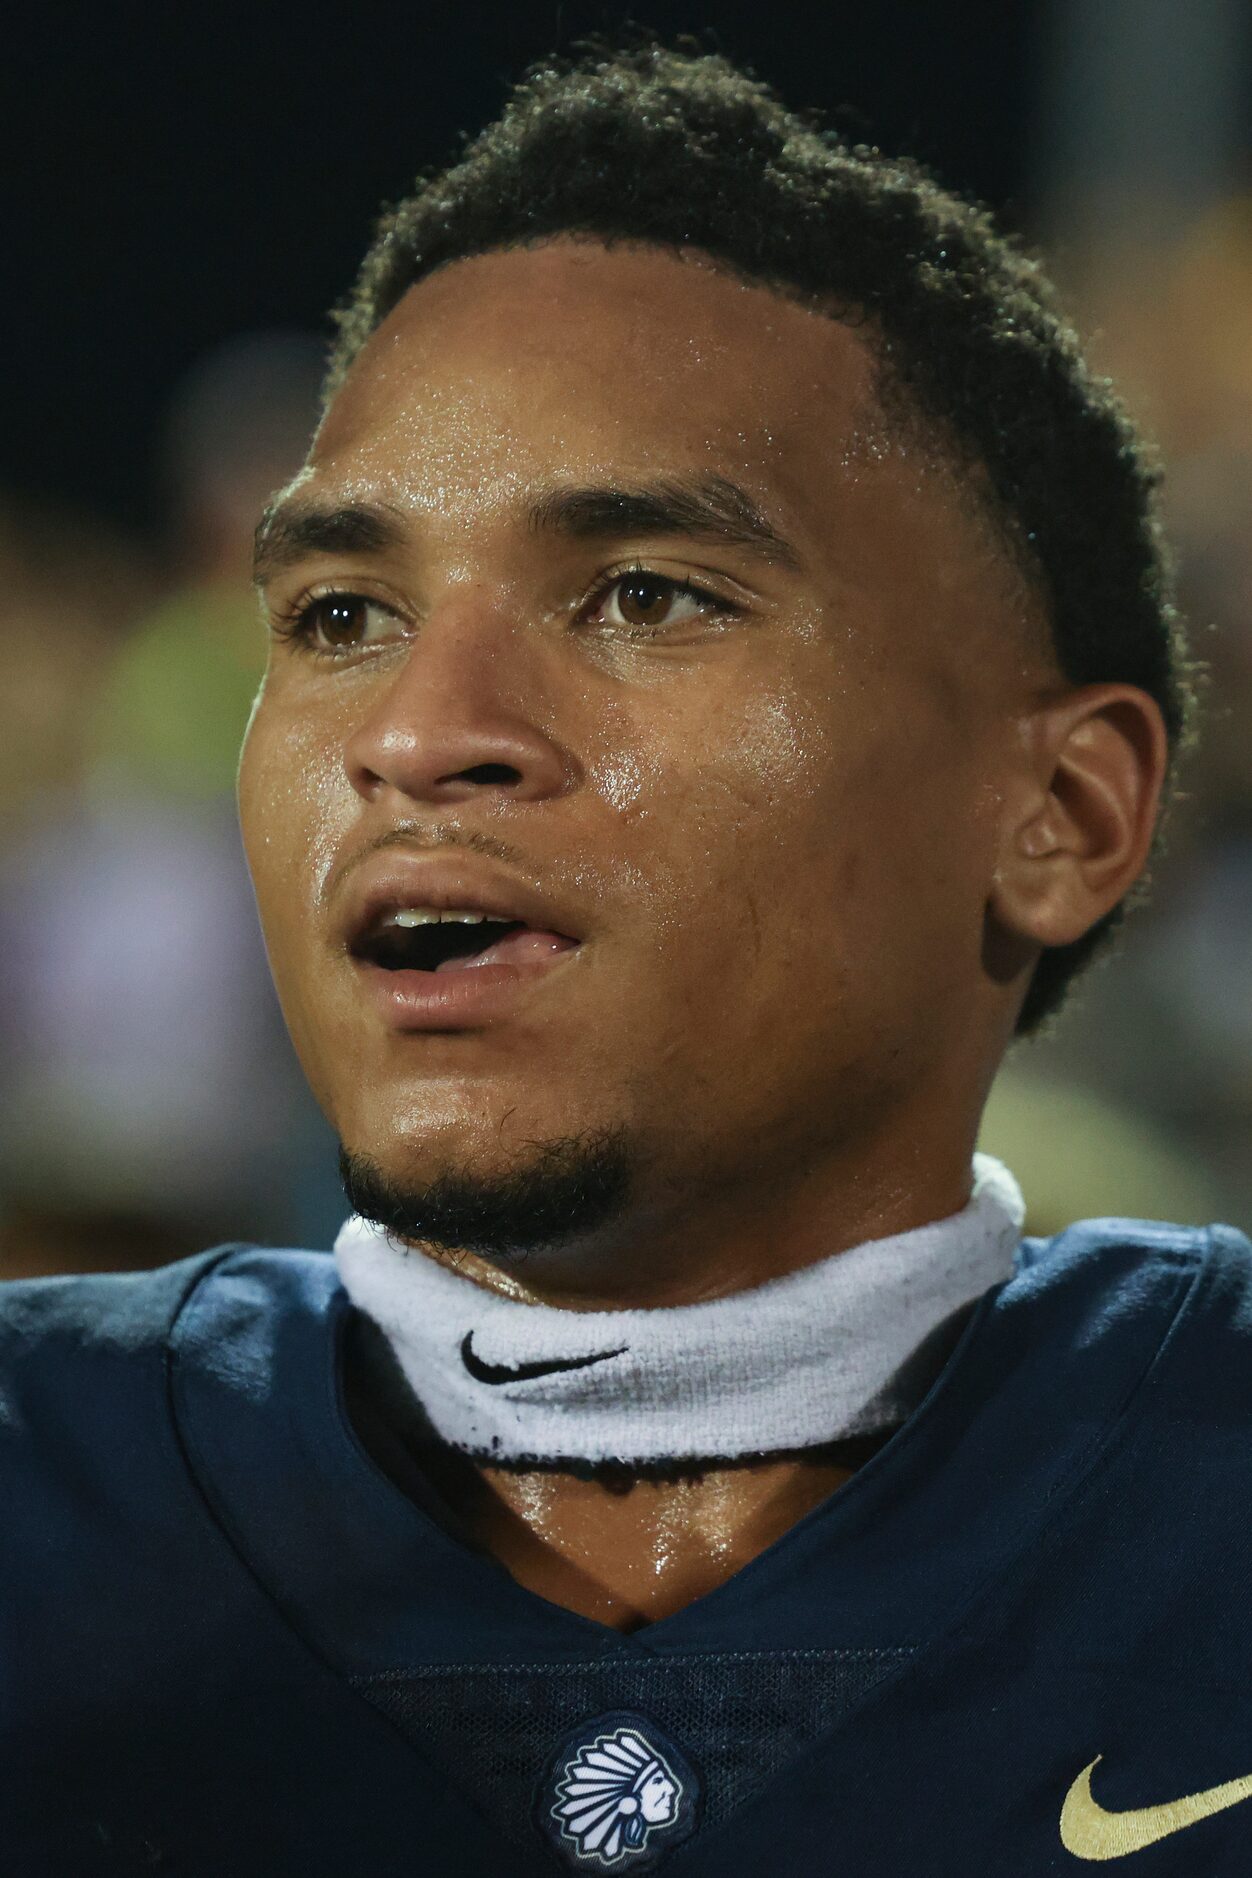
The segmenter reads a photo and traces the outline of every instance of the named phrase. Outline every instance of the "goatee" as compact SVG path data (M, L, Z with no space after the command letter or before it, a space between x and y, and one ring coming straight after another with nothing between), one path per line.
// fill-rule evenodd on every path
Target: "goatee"
M501 1264L517 1261L531 1251L556 1247L589 1235L624 1213L632 1187L632 1162L623 1131L606 1130L540 1143L529 1162L486 1176L469 1165L447 1169L418 1185L392 1180L374 1160L339 1145L339 1172L353 1212L382 1227L394 1237L444 1249L469 1251Z

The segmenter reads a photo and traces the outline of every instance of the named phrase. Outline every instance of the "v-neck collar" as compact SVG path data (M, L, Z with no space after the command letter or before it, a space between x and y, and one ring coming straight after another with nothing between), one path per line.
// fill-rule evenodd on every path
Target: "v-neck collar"
M1031 1546L1124 1414L1169 1328L1198 1262L1171 1243L1100 1246L1081 1234L1023 1241L1014 1278L985 1294L923 1402L871 1460L723 1584L669 1616L626 1634L564 1608L517 1583L496 1559L462 1539L397 1485L364 1447L345 1406L344 1341L355 1315L328 1254L249 1249L215 1265L189 1300L172 1335L172 1406L190 1463L216 1515L275 1603L318 1652L350 1675L365 1675L410 1664L515 1662L727 1650L914 1648L945 1630L974 1594ZM1119 1316L1116 1337L1096 1335L1106 1315L1112 1324L1129 1268L1137 1273L1135 1312Z

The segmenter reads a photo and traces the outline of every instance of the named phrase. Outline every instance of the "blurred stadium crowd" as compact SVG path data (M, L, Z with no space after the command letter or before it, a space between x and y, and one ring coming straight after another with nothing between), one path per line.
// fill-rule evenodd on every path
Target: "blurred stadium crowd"
M0 697L0 1099L0 1275L148 1266L227 1240L325 1245L344 1214L333 1137L314 1106L290 1048L273 991L238 832L233 790L240 743L265 664L265 636L250 583L251 535L264 500L300 466L314 422L324 353L319 341L298 332L245 334L199 362L172 394L158 466L169 527L156 552L92 519L0 496L0 631L11 679Z
M264 665L265 639L248 580L251 531L264 498L299 466L313 423L323 347L309 334L270 332L241 336L201 361L172 397L161 451L170 525L159 546L124 539L102 523L0 494L0 629L10 681L0 696L0 1276L152 1265L225 1240L328 1246L346 1209L336 1174L335 1144L295 1064L273 993L237 830L233 790L239 746ZM1164 454L1167 521L1180 556L1194 651L1212 671L1200 745L1188 764L1168 854L1118 950L1083 979L1049 1035L1014 1046L987 1109L981 1144L1013 1167L1028 1201L1027 1231L1048 1233L1081 1216L1115 1214L1252 1225L1252 198L1235 195L1209 205L1166 238L1075 244L1061 277L1080 328Z

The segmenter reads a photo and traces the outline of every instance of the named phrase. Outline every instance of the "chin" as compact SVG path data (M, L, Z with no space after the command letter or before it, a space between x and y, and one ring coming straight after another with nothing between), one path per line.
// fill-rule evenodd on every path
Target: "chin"
M339 1130L341 1143L355 1157L370 1163L390 1186L410 1191L468 1175L480 1181L507 1179L542 1156L546 1145L566 1133L549 1117L520 1123L520 1111L506 1104L494 1111L447 1112L431 1118L406 1116L400 1126L394 1113L364 1115L352 1126Z
M491 1256L502 1250L536 1249L595 1232L624 1213L633 1196L638 1166L626 1131L607 1129L530 1137L502 1149L497 1132L485 1126L471 1142L458 1130L453 1141L422 1142L420 1151L394 1137L382 1152L368 1146L368 1130L341 1139L340 1172L353 1209L406 1237L475 1250Z

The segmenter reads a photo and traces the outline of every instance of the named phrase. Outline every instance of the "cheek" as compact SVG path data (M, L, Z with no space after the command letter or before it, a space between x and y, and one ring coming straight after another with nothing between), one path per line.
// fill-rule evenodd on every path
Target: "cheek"
M799 693L761 692L751 697L736 715L723 720L718 741L698 771L695 828L700 851L724 902L764 897L784 912L804 894L804 875L829 862L843 780L835 757L829 725L819 707Z
M276 975L287 964L289 948L280 942L288 931L294 936L313 930L313 917L350 813L351 795L336 747L307 715L291 718L274 703L263 702L253 718L241 757L238 792L241 834Z
M901 733L902 700L894 704L852 678L833 683L828 670L769 693L763 688L717 720L717 731L683 767L683 790L663 823L685 927L700 934L696 970L702 1000L714 978L725 976L765 1015L802 985L816 1022L823 1005L891 998L893 981L910 982L941 941L955 890L953 756L922 712L910 731Z
M656 944L674 959L677 976L690 978L702 996L711 976L738 978L788 950L796 934L795 910L815 869L832 867L831 833L839 790L829 732L820 712L803 695L746 684L733 700L726 698L666 727L664 737L616 738L591 768L592 788L616 812L612 843L639 884L635 904Z
M980 791L971 753L916 709L893 734L884 734L848 777L843 825L832 830L831 870L824 876L830 915L863 992L896 1009L931 1002L948 986L965 996L977 970L985 889L993 863L986 816L978 812Z

